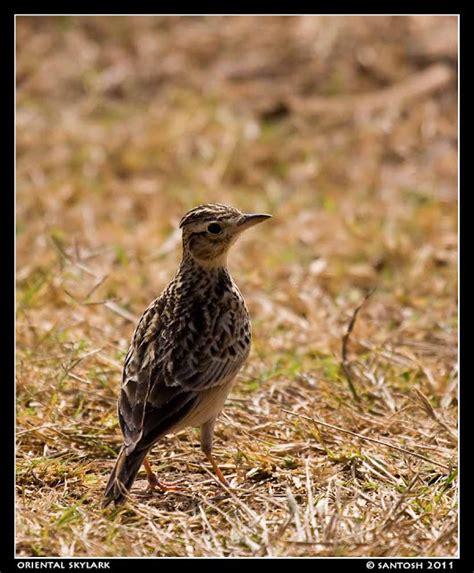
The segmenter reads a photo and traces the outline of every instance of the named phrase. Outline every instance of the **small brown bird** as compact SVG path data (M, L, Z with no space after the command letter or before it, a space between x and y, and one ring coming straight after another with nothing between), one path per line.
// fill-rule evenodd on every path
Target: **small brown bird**
M145 311L138 323L124 364L121 392L118 405L119 420L124 442L105 490L104 506L113 501L117 504L124 502L140 468L144 464L150 488L172 489L173 485L161 483L153 473L146 456L161 437L189 426L201 426L201 447L220 481L228 485L212 454L212 447L215 422L231 389L236 375L249 354L251 341L251 326L247 309L243 298L227 269L227 255L230 247L243 231L271 217L266 214L245 214L234 208L220 204L205 204L192 209L180 221L183 239L183 256L176 275L163 292Z

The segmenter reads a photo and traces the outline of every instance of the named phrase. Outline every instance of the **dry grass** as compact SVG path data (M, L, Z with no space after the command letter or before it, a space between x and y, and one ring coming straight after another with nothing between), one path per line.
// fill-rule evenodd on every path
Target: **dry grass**
M17 19L17 552L18 556L454 556L457 551L457 98L455 81L370 108L310 113L292 108L289 96L334 98L385 90L437 63L454 75L452 44L457 22L452 18L31 18ZM165 480L186 479L186 492L146 495L143 472L133 488L134 502L123 509L100 510L100 498L121 441L115 411L122 362L132 332L134 319L171 278L181 253L176 220L189 207L210 200L273 213L275 219L244 237L231 254L230 267L248 302L254 325L254 347L217 428L216 456L234 488L226 493L216 482L203 459L195 430L167 437L150 458ZM378 288L360 311L348 344L351 376L361 402L354 401L341 365L341 342L355 308L374 285Z

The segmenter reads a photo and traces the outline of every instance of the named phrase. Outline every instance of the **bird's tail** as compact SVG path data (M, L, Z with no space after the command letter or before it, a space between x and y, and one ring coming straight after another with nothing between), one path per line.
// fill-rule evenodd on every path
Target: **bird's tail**
M103 508L113 501L117 505L122 504L126 499L146 455L146 450L136 451L127 454L122 446L104 493Z

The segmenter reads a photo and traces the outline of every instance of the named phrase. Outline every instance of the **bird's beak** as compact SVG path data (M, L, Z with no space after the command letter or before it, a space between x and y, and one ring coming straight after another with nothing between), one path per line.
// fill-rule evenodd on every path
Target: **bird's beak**
M241 220L238 225L239 231L243 231L272 217L272 215L266 214L244 214Z

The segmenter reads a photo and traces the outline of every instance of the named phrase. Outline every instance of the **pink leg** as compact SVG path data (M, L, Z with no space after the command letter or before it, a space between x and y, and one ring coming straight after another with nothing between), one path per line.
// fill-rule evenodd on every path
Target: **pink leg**
M156 486L162 491L182 491L176 484L172 483L163 482L159 480L153 472L150 464L146 456L143 463L146 472L149 486L148 487L149 490L153 490Z

